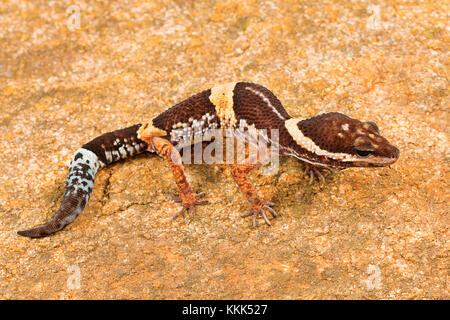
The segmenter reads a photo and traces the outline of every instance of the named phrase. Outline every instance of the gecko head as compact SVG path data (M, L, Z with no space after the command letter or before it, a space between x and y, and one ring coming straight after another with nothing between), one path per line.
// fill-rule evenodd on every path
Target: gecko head
M340 113L333 112L319 115L315 117L295 122L295 127L291 123L291 130L287 127L294 140L301 148L306 149L315 157L315 161L324 166L336 169L342 169L350 167L377 167L390 165L398 159L399 155L399 150L380 134L378 126L373 122L363 122L349 117Z

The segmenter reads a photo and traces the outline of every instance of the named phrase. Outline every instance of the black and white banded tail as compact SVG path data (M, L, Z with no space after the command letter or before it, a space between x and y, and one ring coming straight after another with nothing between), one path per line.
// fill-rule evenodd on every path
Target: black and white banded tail
M69 168L64 196L59 209L53 217L45 224L29 230L22 231L18 231L18 235L34 238L44 237L52 234L60 230L73 221L82 211L86 205L90 197L94 187L94 182L97 171L103 167L114 162L130 157L143 152L147 150L147 144L143 141L137 138L137 131L141 125L139 124L127 128L118 130L104 134L96 138L84 145L75 152Z

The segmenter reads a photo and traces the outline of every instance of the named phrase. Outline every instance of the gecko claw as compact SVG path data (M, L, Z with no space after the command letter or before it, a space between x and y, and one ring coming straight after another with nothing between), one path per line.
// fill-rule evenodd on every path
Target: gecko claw
M169 193L173 200L178 203L183 203L183 208L177 213L173 215L173 219L175 219L179 216L184 214L185 212L190 210L193 216L195 212L195 206L197 205L201 205L209 203L208 200L198 200L205 195L205 192L201 192L197 194L194 194L194 198L193 201L187 202L183 202L181 197L173 194L170 190Z
M325 181L325 178L323 174L322 175L323 172L328 170L329 169L314 166L309 164L305 164L305 168L304 173L309 176L309 184L311 185L316 177L322 183L326 182Z
M253 207L245 213L241 214L241 217L244 217L253 216L253 220L252 223L255 228L256 224L256 218L260 216L262 216L265 222L268 226L272 226L266 214L266 211L270 212L270 213L274 219L278 216L274 209L270 207L274 205L274 204L270 202L265 202L267 203L261 203L261 205L257 207Z

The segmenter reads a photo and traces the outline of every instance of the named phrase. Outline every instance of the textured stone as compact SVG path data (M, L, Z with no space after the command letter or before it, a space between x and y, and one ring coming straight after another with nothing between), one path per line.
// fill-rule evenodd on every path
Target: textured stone
M204 299L355 299L449 299L448 282L449 192L448 3L432 1L378 1L372 6L366 1L139 1L76 1L81 13L80 29L71 30L67 24L72 1L14 0L0 2L0 197L0 298L91 299L95 298ZM383 134L401 150L400 160L390 168L348 170L326 176L326 183L309 185L296 159L282 159L279 174L267 177L252 172L251 178L265 200L275 202L279 216L271 226L251 227L251 221L238 216L248 208L228 170L218 166L186 166L194 191L206 191L210 204L197 208L195 215L172 220L171 216L181 208L168 197L168 191L177 191L166 162L153 155L142 155L99 172L90 204L75 222L52 237L32 240L16 236L16 231L45 222L56 210L62 197L68 163L79 146L104 132L148 120L171 105L215 84L241 80L252 81L272 89L292 116L309 117L320 112L339 111L353 117L377 122ZM74 270L81 272L80 289L70 285ZM378 273L379 284L370 281Z

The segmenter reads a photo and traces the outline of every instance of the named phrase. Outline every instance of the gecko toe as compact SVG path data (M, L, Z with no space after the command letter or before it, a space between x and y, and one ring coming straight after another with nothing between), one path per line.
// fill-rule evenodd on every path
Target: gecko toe
M195 212L195 206L200 205L208 204L210 202L207 200L198 200L206 194L205 192L201 192L195 195L194 201L185 203L184 204L180 196L178 196L174 195L170 190L169 193L172 198L175 202L179 202L183 203L183 208L180 211L173 215L173 219L175 219L180 216L184 214L185 212L190 211L193 219L193 217Z
M325 182L325 178L323 174L324 172L330 170L327 168L317 167L309 164L305 164L304 174L305 173L308 177L309 175L309 185L310 185L315 181L313 180L318 179L322 184Z
M182 202L181 199L181 197L177 195L175 195L172 191L168 191L169 194L174 202L178 203Z
M241 217L247 217L252 216L252 223L254 227L257 225L256 220L256 218L261 216L264 220L267 225L271 227L271 223L269 219L266 214L266 212L268 212L273 216L271 217L276 218L278 216L276 212L273 208L270 207L274 205L274 204L270 202L266 202L256 207L252 207L251 209L242 214L241 213Z
M184 214L188 209L188 207L183 207L182 209L173 215L172 219L175 219L180 216Z

